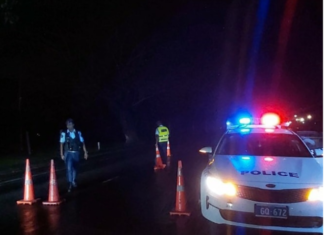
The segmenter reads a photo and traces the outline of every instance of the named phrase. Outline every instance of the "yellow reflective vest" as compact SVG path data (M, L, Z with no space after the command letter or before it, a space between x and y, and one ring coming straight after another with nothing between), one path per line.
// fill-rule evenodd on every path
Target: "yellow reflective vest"
M158 129L159 137L159 142L167 142L169 137L169 132L168 128L164 126L161 126L156 129Z

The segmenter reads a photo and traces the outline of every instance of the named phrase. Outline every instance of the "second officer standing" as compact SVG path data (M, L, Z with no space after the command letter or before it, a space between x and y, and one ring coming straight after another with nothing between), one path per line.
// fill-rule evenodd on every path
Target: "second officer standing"
M163 162L167 162L167 144L169 140L170 133L168 128L165 126L159 121L157 123L158 128L157 126L155 133L156 145L157 145Z

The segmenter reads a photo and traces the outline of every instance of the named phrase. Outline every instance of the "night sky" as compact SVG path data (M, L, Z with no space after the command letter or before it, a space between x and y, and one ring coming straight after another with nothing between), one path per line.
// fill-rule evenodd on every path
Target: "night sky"
M244 108L258 115L265 111L277 111L286 119L292 118L293 114L303 115L311 113L316 121L322 123L323 104L322 49L322 0L293 0L281 1L255 0L193 1L175 0L171 1L83 0L76 1L22 0L10 1L0 0L0 58L2 134L1 149L17 149L20 133L29 132L33 143L57 144L59 130L63 128L65 120L70 117L74 119L77 127L81 128L88 142L103 142L124 141L126 135L143 140L153 139L155 124L158 119L169 126L174 136L212 134L223 126L228 116ZM323 129L318 123L316 128Z

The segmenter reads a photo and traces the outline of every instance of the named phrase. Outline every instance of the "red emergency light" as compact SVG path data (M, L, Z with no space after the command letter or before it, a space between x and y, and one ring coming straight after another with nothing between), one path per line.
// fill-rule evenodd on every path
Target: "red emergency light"
M262 125L271 126L275 126L280 124L280 118L278 114L274 113L268 113L264 114L261 118L261 123Z

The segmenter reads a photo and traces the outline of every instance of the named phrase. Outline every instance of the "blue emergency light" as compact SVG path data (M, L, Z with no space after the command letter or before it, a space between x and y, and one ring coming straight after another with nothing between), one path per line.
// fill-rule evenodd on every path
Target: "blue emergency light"
M247 117L243 117L245 118L240 118L239 121L240 124L250 124L251 123L251 119Z
M226 122L227 129L235 129L241 127L243 127L252 124L252 117L249 115L244 115L240 114L242 115L237 116L233 118L232 118ZM242 129L242 132L249 132L249 129Z

